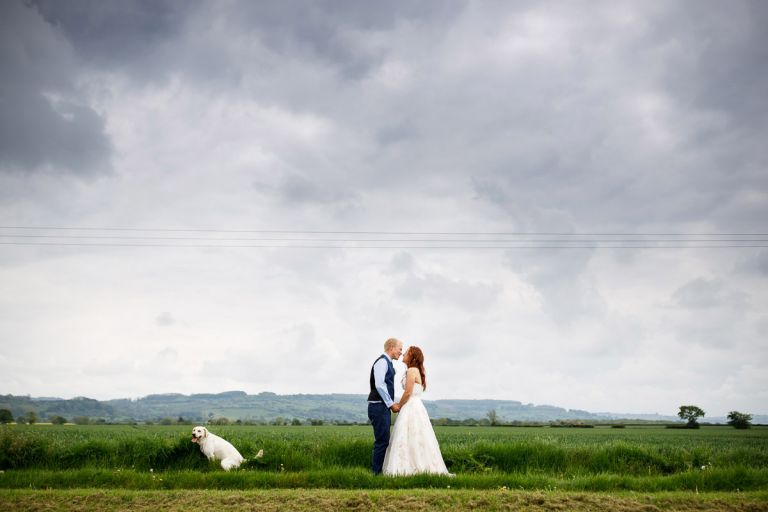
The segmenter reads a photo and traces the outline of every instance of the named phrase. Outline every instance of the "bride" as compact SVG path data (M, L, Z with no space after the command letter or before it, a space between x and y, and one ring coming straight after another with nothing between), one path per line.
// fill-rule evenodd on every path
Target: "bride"
M450 475L443 460L436 437L421 397L426 385L425 371L423 366L424 358L422 351L417 346L411 346L403 357L403 362L408 366L403 385L405 390L400 402L400 410L395 423L383 465L383 473L387 475L410 475L420 473L442 474Z

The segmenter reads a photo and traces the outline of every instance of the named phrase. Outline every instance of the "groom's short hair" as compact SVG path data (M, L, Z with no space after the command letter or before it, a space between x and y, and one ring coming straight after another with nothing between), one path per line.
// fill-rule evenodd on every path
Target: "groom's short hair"
M384 352L388 351L393 348L398 344L401 343L399 339L394 338L390 338L385 342L384 347Z

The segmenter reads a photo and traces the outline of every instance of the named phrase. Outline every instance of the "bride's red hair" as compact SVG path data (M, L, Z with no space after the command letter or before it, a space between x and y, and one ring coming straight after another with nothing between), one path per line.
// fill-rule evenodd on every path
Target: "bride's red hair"
M419 347L415 346L410 346L407 352L408 358L409 356L408 369L413 367L418 368L421 378L423 388L426 390L426 379L424 365L424 357L423 353Z

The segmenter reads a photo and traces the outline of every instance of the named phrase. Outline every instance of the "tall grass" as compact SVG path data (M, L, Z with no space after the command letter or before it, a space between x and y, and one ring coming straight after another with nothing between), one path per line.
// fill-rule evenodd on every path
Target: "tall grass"
M618 490L644 492L677 491L685 490L703 492L726 491L749 491L768 490L768 470L740 469L727 469L698 472L691 471L668 476L643 477L611 474L601 474L560 477L555 475L493 472L459 474L455 477L428 475L392 478L373 475L365 469L327 468L323 470L291 472L240 471L195 471L189 470L160 472L94 469L89 468L66 471L38 470L6 471L0 475L0 488L62 489L67 488L90 488L147 490L156 489L235 489L239 490L280 488L377 489L426 488L441 489L503 489L563 491L614 491Z
M408 479L375 479L368 472L373 437L369 427L219 427L215 432L232 442L248 460L238 472L224 473L216 463L210 463L190 440L189 427L139 426L9 426L0 428L0 487L31 485L40 487L101 486L156 488L347 487L362 488L458 486L484 488L507 486L528 489L556 488L575 490L629 489L642 490L721 490L768 489L768 428L745 431L706 428L681 432L657 428L627 429L436 428L448 469L459 476L454 479L422 475ZM262 459L251 459L262 448L265 454Z

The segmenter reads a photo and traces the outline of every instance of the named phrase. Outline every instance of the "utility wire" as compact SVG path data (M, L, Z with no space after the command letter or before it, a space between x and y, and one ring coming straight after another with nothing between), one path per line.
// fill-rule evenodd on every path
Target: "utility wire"
M750 244L746 245L465 245L461 246L457 245L304 245L286 245L264 244L252 245L210 244L206 245L194 244L172 244L98 243L41 242L40 242L0 242L0 245L15 246L71 246L94 247L148 247L175 248L271 248L294 249L693 249L764 248L768 248L768 243L761 245Z
M0 226L0 230L22 231L22 233L0 233L0 245L13 246L147 247L190 248L279 248L302 249L708 249L768 247L768 234L753 233L604 233L526 232L437 232L415 231L325 231L142 228L124 227L19 226ZM264 236L236 237L215 236L228 234L250 234ZM207 236L182 236L187 233L207 234ZM187 244L174 242L209 242L206 244ZM262 242L257 244L235 244L231 242ZM328 238L320 235L335 235Z
M562 236L574 237L587 236L722 236L768 236L768 233L637 233L614 233L608 232L576 233L549 231L551 232L484 232L478 231L474 232L458 231L453 232L399 231L332 231L310 230L266 230L244 229L207 229L191 228L187 229L169 228L100 227L41 226L0 226L0 229L35 230L90 231L142 232L201 233L254 233L277 234L333 234L356 235L433 235L456 236Z
M304 241L327 242L403 242L498 243L534 242L539 243L558 243L571 242L576 243L591 242L600 243L604 242L613 243L655 243L678 242L768 242L768 238L705 238L680 240L660 239L620 239L612 238L606 239L570 240L561 238L547 239L463 239L429 238L425 239L405 238L370 238L364 239L342 238L285 238L269 238L265 237L247 238L176 237L164 236L135 236L113 235L41 235L19 234L0 234L0 238L25 238L44 239L131 240L163 241L174 240L199 241Z

